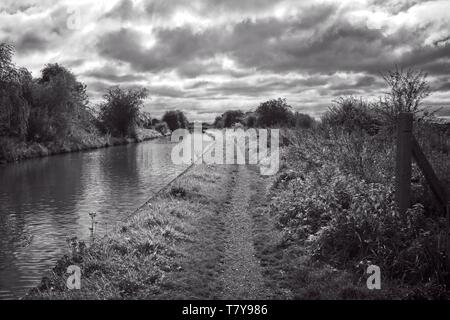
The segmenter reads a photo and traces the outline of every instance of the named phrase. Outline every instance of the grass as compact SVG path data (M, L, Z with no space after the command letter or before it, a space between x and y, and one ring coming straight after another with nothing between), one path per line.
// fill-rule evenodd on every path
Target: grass
M251 239L263 278L264 288L270 299L448 299L448 291L443 287L435 268L437 248L435 244L439 223L432 206L425 203L411 211L408 219L402 220L391 211L392 155L391 145L381 137L342 135L338 132L325 134L313 130L288 133L289 145L283 149L281 170L276 177L264 178L255 173L243 175L251 179L248 192L253 192L248 206L252 224ZM221 299L225 284L220 280L229 263L225 244L231 231L222 216L233 200L232 193L241 182L233 167L200 165L196 166L125 223L119 225L107 237L97 240L90 248L65 256L57 265L26 298L31 299ZM82 272L82 290L70 292L66 287L67 267L73 264L80 265ZM381 266L382 290L368 291L366 268L371 263ZM414 186L418 201L426 202L427 190L420 177ZM448 163L433 163L445 177ZM432 162L440 161L448 155L433 151ZM244 170L257 170L254 166Z
M283 151L283 168L273 183L269 210L279 231L280 239L264 249L264 257L276 272L282 269L282 275L274 274L280 287L290 292L294 298L313 298L339 299L343 298L434 299L447 299L449 295L443 281L444 274L439 261L439 239L444 229L443 219L439 217L424 179L416 167L413 185L415 206L403 217L396 212L393 192L394 176L393 141L382 133L378 136L319 130L290 132L290 145ZM427 153L440 177L444 182L448 181L449 164L447 146L440 145ZM370 294L364 288L367 277L365 270L370 263L380 266L382 271L383 290ZM421 141L427 140L425 136L420 136Z
M371 291L367 289L366 282L367 276L362 267L356 275L344 270L336 268L314 258L305 244L285 241L285 229L279 227L277 221L278 217L271 208L274 200L274 187L278 178L272 178L263 185L255 183L253 187L259 190L254 196L253 203L258 204L253 208L254 231L254 243L258 258L263 268L266 285L273 294L272 299L319 300L348 300L363 299L367 300L384 299L399 299L404 298L410 293L409 289L383 281L381 291ZM284 176L287 170L286 164L279 176Z
M5 163L14 162L26 159L42 157L58 154L82 151L96 149L145 141L161 137L161 134L153 130L145 129L139 129L135 138L119 138L108 136L103 136L96 133L90 133L83 130L79 130L66 140L57 142L40 143L36 142L28 143L12 138L0 138L0 163Z
M182 268L181 264L186 254L186 246L193 242L199 231L194 229L195 220L205 216L217 205L217 199L223 191L221 186L224 173L205 165L196 167L173 186L126 222L119 225L107 236L97 241L90 247L82 252L67 255L60 259L54 269L43 279L41 284L27 295L26 299L154 299L167 297L167 292L172 292L172 296L183 296L186 289L186 279L178 276ZM80 291L69 291L66 287L67 267L74 264L80 266L82 273L82 287ZM214 277L213 273L205 273L206 278ZM202 268L209 269L207 260Z

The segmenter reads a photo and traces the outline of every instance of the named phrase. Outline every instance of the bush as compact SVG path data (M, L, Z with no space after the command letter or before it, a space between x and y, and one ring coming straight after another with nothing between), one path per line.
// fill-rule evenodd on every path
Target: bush
M223 117L221 116L217 116L214 121L213 126L218 129L222 129L224 128L224 124Z
M280 173L273 186L273 196L270 208L284 234L284 244L305 246L314 257L338 268L351 270L355 273L360 273L361 267L372 263L380 266L385 277L407 283L428 282L430 278L436 281L440 278L441 263L438 244L442 241L444 222L433 214L432 209L424 202L426 189L419 184L414 184L413 188L417 194L413 208L405 215L400 215L396 209L394 198L393 163L392 154L394 149L387 137L353 134L337 131L327 131L323 128L312 131L303 131L293 138L291 144L283 153L284 169Z
M100 107L100 122L103 124L102 129L108 131L114 136L124 137L129 136L134 136L139 113L144 100L148 94L147 90L142 88L125 90L117 86L110 88L104 96L105 102Z
M292 121L291 127L292 126L298 128L311 129L316 123L315 119L310 116L310 115L297 112L293 115L291 122Z
M89 117L87 109L88 99L86 93L86 86L77 80L74 74L63 66L56 64L47 64L41 72L41 78L33 81L29 87L29 102L31 106L30 121L28 133L28 139L34 141L61 141L71 134L76 127L88 127L87 123L93 119Z
M170 130L166 122L160 122L154 126L155 130L159 132L163 135L164 135L168 134Z
M393 123L397 118L398 114L404 112L413 113L416 117L425 110L421 106L422 101L430 95L430 87L427 81L427 74L420 70L408 69L407 71L397 67L394 69L382 75L385 82L389 86L389 91L384 98L380 102L378 106L378 110L384 117L388 123Z
M184 129L188 128L189 124L189 123L185 115L182 111L177 110L175 111L169 111L165 113L162 119L168 126L171 131L174 131L178 129Z
M244 115L242 111L238 110L231 110L226 112L222 115L223 123L223 127L226 128L232 128L235 124L244 122L243 121L243 119Z
M152 117L151 117L150 113L146 112L139 112L137 121L137 125L144 128L149 129L152 127L153 121Z
M342 97L337 100L334 103L322 117L322 123L324 126L341 127L346 131L351 132L359 132L364 131L370 134L377 134L382 123L379 116L372 107L366 102L360 99L357 99L353 97Z
M255 114L251 112L249 113L247 113L244 120L245 126L248 128L255 128L257 124L258 119L257 118L256 114Z
M275 100L271 100L260 104L256 111L258 118L258 125L262 127L282 126L283 127L287 126L292 122L293 114L291 110L291 106L286 103L286 99L280 99Z

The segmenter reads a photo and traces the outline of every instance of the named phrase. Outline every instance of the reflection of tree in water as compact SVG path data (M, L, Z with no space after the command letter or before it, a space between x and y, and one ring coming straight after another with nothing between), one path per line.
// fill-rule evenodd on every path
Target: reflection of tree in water
M66 238L76 236L86 241L89 237L89 229L90 223L89 212L96 211L99 224L98 235L104 234L105 222L111 228L116 221L122 219L145 201L157 190L183 170L172 164L171 157L172 144L156 143L152 142L98 150L91 152L69 154L27 161L0 167L0 245L0 297L5 289L17 292L17 288L36 285L42 275L52 267L58 257L67 250Z
M0 280L0 291L7 291L14 287L33 285L33 275L38 279L47 270L55 252L61 252L64 248L65 236L71 233L67 230L76 224L76 216L63 213L74 212L76 205L76 195L82 193L82 185L80 179L82 175L83 163L77 154L57 156L47 158L30 160L15 164L11 164L0 168L0 230Z

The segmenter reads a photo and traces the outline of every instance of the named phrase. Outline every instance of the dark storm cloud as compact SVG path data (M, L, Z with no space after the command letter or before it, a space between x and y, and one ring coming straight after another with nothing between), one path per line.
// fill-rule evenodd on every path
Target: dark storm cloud
M174 86L160 85L152 85L147 87L152 96L158 96L176 98L186 97L186 92L182 90L172 87Z
M99 53L107 57L127 62L136 70L157 72L170 69L177 70L184 76L193 77L219 71L201 61L219 54L230 55L242 68L255 68L260 71L285 72L294 70L313 73L331 73L341 71L364 71L377 74L381 70L386 70L397 64L407 66L421 66L433 72L433 64L442 58L449 57L450 46L447 42L442 45L421 45L423 31L419 30L406 31L402 30L387 36L379 29L372 29L363 24L353 24L341 19L336 20L324 30L315 30L313 22L322 20L298 17L281 20L273 18L243 21L232 26L231 31L213 27L196 33L189 27L169 29L159 29L155 31L156 43L151 49L145 49L142 44L146 36L129 29L123 29L102 36L98 44ZM332 11L328 6L317 11L316 15L324 18L331 17ZM407 45L407 51L396 57L392 52ZM439 61L440 65L449 66L448 61Z
M325 99L347 94L370 96L383 91L384 86L379 74L396 65L423 69L429 73L432 86L438 94L437 101L443 101L450 89L447 79L450 74L450 23L444 13L449 8L444 1L366 0L353 2L325 0L321 1L269 0L188 0L123 0L111 2L84 3L81 30L69 30L67 24L70 13L67 9L76 1L26 0L21 1L3 0L0 6L0 39L15 43L20 63L38 70L51 59L68 64L88 85L88 90L98 97L109 85L144 86L151 92L153 106L189 106L197 114L212 114L211 110L244 105L254 105L255 101L276 95L289 97L304 108L323 108Z
M104 67L88 71L83 74L84 76L97 79L105 80L113 83L134 82L147 79L144 75L128 74L123 74L122 76L118 70L109 66Z
M192 33L190 29L165 29L159 30L157 37L158 41L154 47L150 49L145 49L143 45L145 38L133 30L123 28L119 31L109 33L103 36L98 43L97 47L100 54L106 57L111 58L130 63L134 70L158 72L169 69L173 69L186 62L199 58L210 56L213 51L213 47L199 47L206 45L208 41L206 38Z
M327 88L333 90L347 90L351 89L355 90L359 89L363 89L367 87L372 87L376 85L377 80L375 77L367 75L368 76L363 76L359 78L354 81L349 81L348 79L344 79L338 82L332 83L332 81L328 82L331 83ZM379 81L378 85L383 85Z
M31 31L27 32L17 40L16 39L15 44L16 50L22 53L29 53L35 51L46 51L51 42L39 33Z

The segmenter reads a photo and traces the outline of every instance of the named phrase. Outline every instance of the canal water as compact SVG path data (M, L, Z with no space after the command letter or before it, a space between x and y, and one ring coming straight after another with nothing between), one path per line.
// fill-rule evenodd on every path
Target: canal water
M44 274L53 267L57 259L69 250L65 239L76 237L83 240L89 240L91 220L89 213L93 211L97 212L97 235L103 234L116 223L138 208L152 195L184 170L187 165L174 165L171 159L172 144L162 139L142 143L108 148L87 152L65 154L0 166L0 299L20 298L31 288L37 285Z

